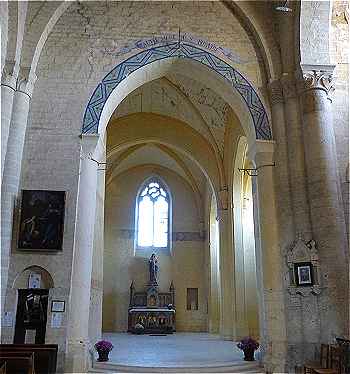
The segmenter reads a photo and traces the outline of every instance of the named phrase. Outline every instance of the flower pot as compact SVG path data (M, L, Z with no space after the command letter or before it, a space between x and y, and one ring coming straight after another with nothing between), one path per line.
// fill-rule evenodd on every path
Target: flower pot
M254 358L254 349L245 349L244 352L244 360L247 361L252 361L256 360Z
M101 362L105 362L109 360L108 354L109 356L109 351L97 351L99 356L97 360L97 361Z

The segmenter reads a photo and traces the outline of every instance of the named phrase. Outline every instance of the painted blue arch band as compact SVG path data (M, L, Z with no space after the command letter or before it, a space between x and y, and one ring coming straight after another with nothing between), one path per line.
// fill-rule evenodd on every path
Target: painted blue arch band
M260 99L254 89L241 73L225 62L214 55L202 49L187 43L172 43L145 50L133 56L122 62L110 71L98 85L90 99L84 114L82 134L91 134L98 133L99 120L105 104L112 91L117 87L119 83L129 76L133 72L144 66L156 61L172 57L187 58L201 63L208 67L226 79L236 91L237 90L244 100L251 115L255 127L256 139L271 140L272 134L266 111Z

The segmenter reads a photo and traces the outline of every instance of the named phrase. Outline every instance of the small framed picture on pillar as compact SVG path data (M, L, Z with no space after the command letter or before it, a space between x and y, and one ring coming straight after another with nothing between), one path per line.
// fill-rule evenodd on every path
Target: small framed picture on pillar
M61 312L61 313L65 312L65 301L63 300L52 300L51 305L51 312L55 312L57 313Z
M299 286L312 286L314 282L313 281L313 270L312 263L310 262L302 262L300 263L295 263L294 266L296 285Z

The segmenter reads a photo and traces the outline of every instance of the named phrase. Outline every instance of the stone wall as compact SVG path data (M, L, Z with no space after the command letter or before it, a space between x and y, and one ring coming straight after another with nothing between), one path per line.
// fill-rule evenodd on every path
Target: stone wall
M1 2L0 5L0 12L1 38L1 58L0 73L1 75L5 62L6 55L8 36L8 6L7 2Z
M331 63L336 64L335 73L335 90L332 95L333 105L333 116L338 165L341 194L343 199L346 227L349 236L349 55L348 51L349 43L349 3L346 1L334 1L333 4L330 34L330 49Z

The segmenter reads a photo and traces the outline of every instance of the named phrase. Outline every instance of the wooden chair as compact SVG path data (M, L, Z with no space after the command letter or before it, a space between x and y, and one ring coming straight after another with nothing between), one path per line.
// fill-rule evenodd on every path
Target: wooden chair
M304 371L303 369L304 374L311 374L313 369L316 368L328 368L330 364L330 346L327 344L321 344L320 349L320 360L318 361L311 362L304 364Z
M350 340L348 339L338 337L336 340L339 346L342 347L343 351L343 360L344 372L346 373L350 373Z
M18 352L9 352L0 355L0 365L6 364L6 373L21 374L35 374L34 365L34 354L29 352L20 353Z
M314 368L312 369L312 373L317 374L342 374L344 373L343 368L343 351L342 347L338 346L334 346L332 345L330 349L330 367L328 368Z

